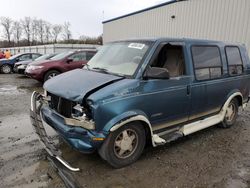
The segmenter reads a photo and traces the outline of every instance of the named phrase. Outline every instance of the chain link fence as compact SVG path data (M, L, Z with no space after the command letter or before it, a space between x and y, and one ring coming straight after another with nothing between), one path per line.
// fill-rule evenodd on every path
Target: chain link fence
M50 44L52 45L47 45L29 46L21 47L5 48L1 48L2 51L5 51L6 49L10 50L11 54L14 55L20 53L31 52L36 53L47 54L56 53L60 53L66 51L74 50L89 49L97 49L100 45L79 44L78 44Z

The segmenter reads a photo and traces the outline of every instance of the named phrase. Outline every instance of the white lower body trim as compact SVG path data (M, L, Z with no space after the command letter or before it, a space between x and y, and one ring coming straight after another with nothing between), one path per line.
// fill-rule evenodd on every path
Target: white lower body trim
M213 116L206 118L202 120L197 121L183 126L180 130L184 135L188 135L190 134L198 131L209 127L219 123L222 122L226 114L227 109L229 105L229 104L234 97L239 96L243 97L242 96L240 92L235 92L237 93L232 94L227 100L223 106L220 112L217 114Z
M198 131L209 127L219 123L223 120L224 116L223 117L220 113L214 116L210 117L209 117L205 119L194 122L186 125L181 128L180 130L184 135L188 135L190 134Z

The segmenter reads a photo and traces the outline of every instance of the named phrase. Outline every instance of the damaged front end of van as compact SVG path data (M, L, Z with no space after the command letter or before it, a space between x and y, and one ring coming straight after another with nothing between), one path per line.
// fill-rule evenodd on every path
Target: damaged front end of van
M73 171L78 171L79 169L70 166L67 162L62 159L60 151L55 147L53 142L47 134L43 123L45 123L51 126L63 139L66 142L74 149L83 153L91 153L100 147L108 133L97 129L94 120L95 110L98 106L98 104L94 104L92 100L88 100L88 96L94 92L112 83L121 79L121 77L89 71L81 69L79 69L57 76L57 77L46 82L44 86L45 92L42 94L34 91L31 97L31 104L30 115L32 124L35 130L50 156L57 158L57 159L69 169ZM91 77L93 80L80 82L80 80L85 80Z
M140 84L140 80L136 78L139 72L142 73L145 68L145 59L151 50L150 46L153 45L153 41L125 41L123 42L116 42L105 45L98 52L83 69L78 69L61 74L45 82L44 86L44 93L33 92L31 99L31 107L30 114L33 127L50 155L58 160L65 166L72 171L78 171L80 168L75 168L68 164L61 156L62 155L46 132L45 128L47 124L55 130L63 140L67 143L74 149L83 153L90 153L98 150L101 157L113 166L117 168L130 164L137 159L143 150L145 143L144 137L146 133L143 128L144 124L152 137L152 130L147 115L143 111L150 111L151 107L142 102L146 99L138 94L144 93L143 88L148 89ZM132 122L140 122L144 122L133 127L127 128ZM117 136L118 130L123 132ZM109 145L110 141L113 141L113 146ZM137 110L145 107L145 110ZM111 137L116 136L115 140Z

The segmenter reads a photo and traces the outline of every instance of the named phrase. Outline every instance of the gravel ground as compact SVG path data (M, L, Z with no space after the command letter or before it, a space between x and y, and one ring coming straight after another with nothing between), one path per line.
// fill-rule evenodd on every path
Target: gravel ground
M147 147L142 156L135 164L121 169L113 169L108 165L96 154L85 155L74 151L65 145L61 146L64 158L68 160L73 166L77 166L81 168L81 172L73 173L69 175L82 187L110 187L114 188L133 187L158 187L214 187L245 188L250 187L250 128L249 124L250 116L250 107L243 111L240 111L240 115L236 124L229 129L222 129L215 126L183 138L170 144L155 148ZM46 158L46 153L43 149L32 129L29 118L29 114L30 96L33 90L42 91L41 84L24 76L14 74L6 75L0 74L0 187L64 187L63 183Z

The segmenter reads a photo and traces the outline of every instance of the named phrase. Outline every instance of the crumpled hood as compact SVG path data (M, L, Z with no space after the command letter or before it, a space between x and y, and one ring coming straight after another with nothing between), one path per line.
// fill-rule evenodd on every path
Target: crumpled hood
M120 77L108 74L101 73L82 69L76 69L59 75L45 82L44 87L44 89L53 94L57 96L62 97L69 100L77 102L82 102L83 99L85 95L93 90L106 84L108 84L114 81L121 80L122 78Z

